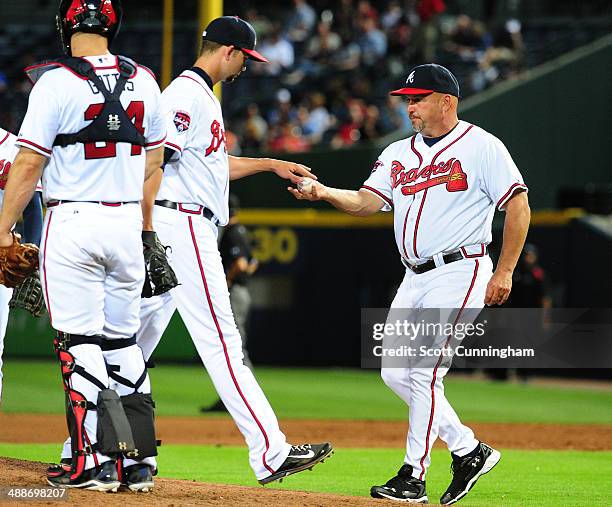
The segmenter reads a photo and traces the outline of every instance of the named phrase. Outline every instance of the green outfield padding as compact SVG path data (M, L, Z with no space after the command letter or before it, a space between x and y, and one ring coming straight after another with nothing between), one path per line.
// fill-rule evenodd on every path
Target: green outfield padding
M504 506L529 507L607 505L612 495L612 483L604 478L612 476L612 452L538 451L502 450L502 460L496 468L480 480L474 489L460 504L465 507ZM372 449L347 449L339 448L333 457L313 470L288 478L282 483L267 488L290 489L358 496L367 496L371 485L384 482L397 471L403 460L402 450ZM182 446L168 445L161 448L159 457L160 477L215 483L258 486L249 466L245 447L195 446ZM431 503L436 502L450 481L450 458L447 452L434 450L432 456L432 465L427 478L427 490ZM60 448L59 444L20 445L16 444L0 444L0 455L30 460L55 461Z
M255 368L255 374L279 418L406 420L407 406L385 386L377 372L369 370L331 369L291 369ZM612 424L612 391L572 388L550 387L460 379L450 377L445 380L446 395L464 421L485 422L605 423ZM4 368L4 412L63 413L63 396L58 365L53 361L28 361L7 359ZM195 365L160 365L150 371L158 415L194 416L199 414L199 408L216 400L215 391L203 367Z

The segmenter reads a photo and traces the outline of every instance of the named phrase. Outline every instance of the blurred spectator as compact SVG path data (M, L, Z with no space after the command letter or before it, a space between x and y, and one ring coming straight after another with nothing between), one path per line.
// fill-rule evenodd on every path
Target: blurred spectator
M397 25L404 14L404 12L398 0L391 0L381 18L381 25L384 30L388 31L393 28Z
M376 24L378 21L378 12L371 4L370 0L359 0L357 6L357 14L356 16L358 20L362 21L365 19L372 19Z
M294 50L292 44L285 38L281 34L280 26L275 25L269 35L268 38L264 39L258 49L259 52L269 60L269 64L253 66L253 71L257 73L262 73L271 76L279 76L284 71L292 67L294 60Z
M336 29L343 41L347 42L352 40L357 28L356 24L357 20L353 3L353 0L340 0L339 5L335 11L335 20L334 24Z
M371 17L362 18L361 25L363 33L357 40L357 44L360 48L362 64L370 67L381 63L381 59L385 56L387 49L387 39L385 33L378 29L375 18Z
M384 108L381 120L383 126L383 130L385 133L397 130L407 133L412 131L412 125L407 110L406 104L402 98L398 96L394 96L388 95L386 103L386 108Z
M444 0L418 0L416 9L420 19L420 24L415 39L417 58L425 62L430 62L435 61L435 57L438 34L437 18L446 8Z
M375 105L371 104L366 107L365 112L363 125L360 129L360 139L368 141L374 140L381 136L382 128L379 121L380 119L380 113L379 108Z
M242 150L238 136L232 131L226 128L225 135L225 142L228 154L234 156L241 156Z
M269 112L268 121L270 125L275 126L285 123L292 122L297 120L297 115L291 101L291 93L286 89L280 89L276 95L277 100L276 103Z
M306 76L313 77L317 77L329 70L329 64L332 58L337 54L341 47L342 43L339 35L331 30L331 21L320 21L317 26L317 34L310 38L306 47L304 58L295 71L288 75L286 80L287 84L293 85L299 83Z
M272 151L297 152L307 151L310 147L310 145L302 135L300 128L294 123L290 121L287 121L275 127L273 136L270 141L269 148Z
M260 114L258 104L252 103L247 106L247 117L244 125L242 138L243 140L242 144L245 150L259 150L264 147L268 131L268 125L264 118Z
M324 133L333 125L334 120L327 109L325 96L319 92L315 92L309 96L310 105L310 109L306 118L301 123L303 135L307 136L310 142L314 144L319 142L322 138Z
M364 126L365 110L365 106L361 100L353 99L347 103L347 118L342 122L338 131L330 143L333 148L339 148L349 146L360 140L362 135L361 130Z
M298 56L302 54L305 42L314 29L317 17L316 12L305 0L293 0L294 8L290 14L289 18L286 25L286 33L288 38L294 46L294 48Z
M273 28L273 24L269 19L264 16L260 15L256 8L253 7L246 10L244 19L248 21L254 28L259 39L260 38L264 38L271 32Z
M502 24L495 25L491 33L491 45L486 50L479 64L479 70L473 78L472 85L475 91L480 91L492 85L494 82L516 76L522 69L523 61L523 44L521 32L521 23L517 20L509 20Z
M444 45L445 50L457 56L464 61L476 61L484 50L483 30L482 25L473 21L468 15L459 15L456 20L455 26L449 35L449 39Z

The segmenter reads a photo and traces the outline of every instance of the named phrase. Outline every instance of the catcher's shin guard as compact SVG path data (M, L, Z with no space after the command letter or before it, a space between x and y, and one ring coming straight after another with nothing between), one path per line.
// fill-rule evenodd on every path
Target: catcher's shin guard
M72 454L72 467L71 480L78 479L85 469L87 455L93 455L95 466L99 466L95 453L96 449L85 429L85 419L88 410L96 410L96 405L88 400L82 393L72 388L71 376L76 373L83 377L101 390L106 389L105 385L92 375L85 371L81 366L77 365L73 354L68 351L69 347L81 344L87 344L100 345L100 337L94 336L71 335L59 332L53 343L60 362L64 390L66 394L67 420L71 438Z
M126 457L138 460L153 456L157 456L157 443L154 422L154 412L155 404L150 394L133 393L135 394L120 397L134 436L135 448L134 452L130 453L126 453Z
M121 402L130 425L134 440L135 448L132 452L124 452L125 457L138 460L157 455L157 443L154 422L154 412L155 404L150 393L150 383L147 371L147 364L144 360L141 349L136 344L135 336L129 339L117 340L104 339L102 343L102 349L106 360L109 378L116 383L116 389L121 395Z

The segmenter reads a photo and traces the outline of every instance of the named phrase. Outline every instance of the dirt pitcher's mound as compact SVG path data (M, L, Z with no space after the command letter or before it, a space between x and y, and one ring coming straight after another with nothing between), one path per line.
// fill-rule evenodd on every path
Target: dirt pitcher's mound
M467 423L475 432L476 437L496 447L514 449L587 450L591 451L612 450L612 425L521 423ZM281 421L281 427L290 442L309 442L330 441L338 448L360 447L365 448L403 448L406 444L407 421L371 421L289 419ZM230 417L164 417L157 418L156 424L158 436L165 444L210 445L244 445L244 439ZM63 442L66 437L66 426L65 417L60 415L28 414L0 414L0 442L25 443L38 443ZM436 446L444 446L439 440Z
M208 506L251 505L268 506L301 507L311 506L326 507L395 506L396 502L369 499L364 497L355 497L298 491L275 490L269 487L263 488L211 484L156 478L154 492L135 494L126 490L115 494L75 490L67 490L70 505L81 505L107 507L111 505L132 506L185 506L189 505ZM6 495L7 487L23 488L28 487L45 488L46 484L44 477L47 465L37 462L30 462L0 457L0 505L17 505L17 501L10 501ZM36 501L35 505L63 505L57 501ZM34 501L28 500L28 505Z

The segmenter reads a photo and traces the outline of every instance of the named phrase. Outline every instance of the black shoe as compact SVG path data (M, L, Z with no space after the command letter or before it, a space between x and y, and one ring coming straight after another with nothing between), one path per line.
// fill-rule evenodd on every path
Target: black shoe
M221 399L218 399L216 402L211 405L207 407L201 407L200 410L201 413L218 412L228 412L227 408L226 407Z
M71 458L61 458L59 464L54 464L50 465L47 469L47 478L52 479L63 476L67 474L70 475L72 470L71 466L72 460Z
M307 469L311 469L320 462L322 462L333 453L333 446L329 443L321 444L307 444L292 446L288 456L279 469L273 474L263 479L259 480L259 484L266 484L278 480L282 481L284 477Z
M495 450L481 442L475 455L460 457L452 455L453 460L451 466L453 477L452 481L440 500L441 505L449 505L455 503L466 495L480 477L490 471L501 459L501 455L499 451Z
M383 498L410 503L428 503L428 498L426 492L426 483L412 476L413 469L411 465L404 464L399 470L396 476L392 478L383 486L372 486L370 492L372 498Z
M143 464L137 464L126 467L123 471L123 475L125 483L130 490L134 492L151 492L154 486L153 477L153 471L150 466Z
M117 476L116 461L108 461L100 466L85 470L75 481L71 480L69 472L65 474L55 477L47 477L47 481L52 487L67 488L77 488L105 492L111 491L116 492L121 484Z

